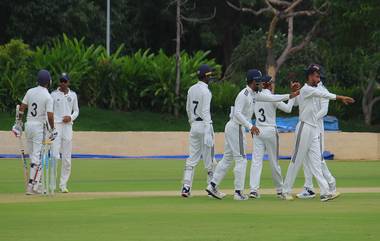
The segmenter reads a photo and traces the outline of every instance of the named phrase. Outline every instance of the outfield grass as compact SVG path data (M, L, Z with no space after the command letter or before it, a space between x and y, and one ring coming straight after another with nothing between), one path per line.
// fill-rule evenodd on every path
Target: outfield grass
M124 112L85 107L80 107L80 116L74 126L74 130L81 131L189 131L189 125L187 119L184 115L178 118L168 114L148 112ZM380 125L366 126L362 120L339 120L340 127L342 131L375 132L380 132ZM213 125L216 132L224 132L224 127L229 118L227 113L212 113ZM9 130L13 124L14 120L14 114L10 113L0 113L0 130Z
M167 190L179 190L181 185L184 163L184 161L178 160L151 160L97 159L74 159L72 176L70 184L71 189L78 191L144 191ZM328 165L333 173L337 178L337 185L343 187L380 187L380 161L328 161ZM17 159L0 160L2 169L7 171L0 175L0 193L6 193L23 192L21 161ZM201 162L196 171L194 183L194 189L204 189L206 175ZM269 188L273 187L269 164L265 161L261 182L262 188ZM224 181L222 182L221 187L227 189L233 189L233 173L231 168ZM300 171L295 186L302 187L303 182L302 177L304 172ZM289 162L287 161L280 161L283 174L285 175ZM247 173L246 184L248 185L249 178Z
M186 200L174 197L160 198L124 198L78 201L11 204L0 204L1 216L0 222L1 228L0 241L9 241L123 241L128 240L149 241L188 241L192 240L245 241L249 240L282 241L286 240L299 241L351 241L378 240L380 236L379 222L380 208L379 202L380 194L349 194L340 199L329 203L322 203L317 200L287 202L274 199L268 196L256 201L236 202L232 200L218 201L203 197Z
M127 240L152 241L201 241L205 240L232 241L260 240L269 241L338 241L378 240L380 236L379 222L380 210L380 193L364 194L345 194L333 201L322 203L317 199L311 200L298 200L291 202L279 200L272 195L263 195L261 199L242 202L233 201L230 196L221 201L202 196L185 199L178 197L111 197L93 198L89 200L72 198L71 194L52 197L26 197L23 202L16 202L19 197L24 197L21 193L23 184L21 164L19 160L0 160L3 172L0 176L0 241L123 241ZM90 160L74 159L73 164L73 173L70 185L71 191L137 191L160 190L179 190L184 161L175 160ZM339 187L380 187L380 161L329 161L328 165L337 178ZM194 189L204 189L205 173L198 166L194 184ZM264 163L262 187L272 188L268 162ZM231 170L222 184L222 188L233 188ZM299 175L295 186L302 187L302 175ZM5 195L13 197L14 201L1 202ZM288 161L281 161L284 173L287 167Z

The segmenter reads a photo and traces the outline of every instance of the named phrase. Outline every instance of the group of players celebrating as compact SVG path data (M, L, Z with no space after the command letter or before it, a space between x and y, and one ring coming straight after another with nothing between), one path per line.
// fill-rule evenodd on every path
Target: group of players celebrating
M234 175L234 200L247 200L251 198L260 198L259 189L264 153L268 154L273 179L276 189L277 197L286 200L293 200L292 188L298 172L303 163L305 178L304 190L296 196L300 198L312 198L316 197L313 187L313 175L317 181L320 188L320 201L326 201L331 200L339 196L336 187L335 179L329 170L323 157L324 141L324 134L323 117L327 114L329 100L338 100L346 104L354 103L354 99L346 96L341 96L330 93L322 84L323 77L320 66L316 64L309 65L305 71L306 82L302 88L299 82L295 81L290 82L291 94L278 95L273 93L272 77L264 75L257 69L249 69L246 76L246 86L237 96L234 104L231 108L230 119L225 126L224 153L222 160L217 163L214 157L214 133L210 111L210 106L212 95L208 87L209 82L213 79L214 70L205 64L200 66L197 72L199 81L188 89L186 109L191 128L189 136L189 156L185 164L181 196L190 197L195 168L202 158L207 172L207 186L205 190L209 196L218 199L222 199L227 195L219 190L219 186L231 165L235 160ZM69 87L69 76L64 73L59 77L59 88L50 94L48 89L52 82L50 73L46 70L40 70L37 77L38 86L28 90L17 110L16 120L12 130L16 137L21 137L23 128L23 114L27 111L25 129L26 139L31 161L26 195L41 193L41 152L43 144L47 140L52 142L52 157L56 159L62 158L62 167L59 187L61 192L68 193L67 183L71 172L72 130L73 121L78 117L79 112L77 96ZM279 152L279 138L276 126L276 109L289 113L295 105L299 105L299 121L296 128L294 151L284 180L278 160ZM246 129L250 132L253 138L253 149L250 176L250 195L244 194L247 162L246 153ZM252 125L252 117L254 113L256 117L256 124Z
M302 89L299 82L295 81L290 84L291 90L290 94L281 95L273 94L273 88L272 77L263 75L258 69L249 69L246 76L247 86L239 92L235 100L234 106L231 107L230 119L225 126L224 153L222 160L216 163L214 156L214 134L210 110L210 106L212 95L208 87L209 82L213 79L213 69L205 64L200 66L197 73L199 81L188 89L186 109L191 127L189 137L189 157L186 161L184 171L183 183L181 197L190 197L195 167L202 158L207 172L207 186L205 190L209 196L218 199L222 199L227 195L219 190L219 186L231 165L235 160L234 175L234 200L247 200L251 198L260 198L259 190L264 152L268 153L273 179L276 189L277 197L284 200L293 200L292 189L295 180L302 163L304 168L305 178L304 190L296 196L300 198L312 198L316 197L313 187L312 176L316 179L320 188L320 200L324 202L340 196L336 189L336 182L329 170L323 157L324 141L324 134L323 117L327 114L329 100L338 100L346 104L354 103L354 98L332 94L324 87L321 81L324 77L320 66L316 64L309 65L305 71L306 80ZM278 160L279 152L279 138L276 126L276 110L279 109L285 112L289 113L295 105L299 105L299 121L296 128L294 150L284 181ZM244 194L247 161L246 154L246 129L250 132L253 138L253 149L250 176L250 191L249 195ZM256 123L252 125L252 117L255 113Z
M77 96L75 92L69 89L69 76L65 73L61 74L59 81L59 87L50 94L48 89L52 84L52 79L50 73L46 70L39 70L37 78L38 86L30 89L26 93L21 104L17 110L15 123L12 128L12 131L16 137L21 138L23 127L23 117L26 110L27 112L25 127L25 135L30 158L30 162L29 177L27 177L26 194L29 195L43 193L41 181L42 172L41 153L43 144L47 142L52 143L51 148L51 158L59 159L61 154L62 165L59 188L62 193L69 193L67 186L71 171L72 138L73 134L72 128L73 122L78 116L79 112Z

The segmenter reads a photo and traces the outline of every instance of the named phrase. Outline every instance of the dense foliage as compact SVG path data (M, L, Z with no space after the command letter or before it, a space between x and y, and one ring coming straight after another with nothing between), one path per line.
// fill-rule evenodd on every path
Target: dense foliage
M106 29L106 0L100 0L16 0L2 0L0 4L0 53L0 109L10 109L20 99L26 88L33 85L36 71L43 67L51 70L55 78L61 71L69 71L73 80L73 89L77 90L83 104L100 107L124 110L144 109L157 111L172 112L173 106L179 104L182 109L187 87L196 80L194 74L196 65L204 61L218 67L223 78L223 82L212 86L214 111L226 111L236 93L243 85L244 73L248 68L257 67L264 70L266 61L265 37L272 17L265 14L258 16L233 10L225 1L215 0L188 0L183 13L188 18L200 18L210 16L216 10L215 16L207 21L195 22L183 21L182 50L182 76L181 95L178 100L174 94L174 58L176 25L175 18L175 5L173 1L159 0L111 0L111 24L112 40L111 44L112 56L106 56L104 48ZM289 73L295 72L298 79L303 80L303 68L312 61L322 64L325 68L329 87L343 94L353 94L357 101L353 108L347 108L337 104L331 104L331 113L343 118L362 117L366 105L361 106L363 95L374 97L362 102L370 103L379 95L380 63L380 20L378 16L380 5L377 0L348 1L344 0L329 1L330 7L328 14L321 18L322 22L309 44L301 51L289 57L278 73L276 81L279 86L287 86ZM294 43L299 43L306 35L317 17L307 18L300 16L295 19L294 32ZM287 43L287 23L281 23L276 30L274 45L274 52L278 55ZM257 10L265 6L264 0L228 0L235 5L250 4ZM374 123L380 123L379 101L372 112ZM302 3L308 7L319 0L313 0ZM372 86L374 90L366 94L363 90L368 86ZM68 37L61 38L62 33L66 33Z
M174 105L178 104L181 111L184 111L187 89L197 81L196 71L200 64L205 63L216 68L220 74L220 66L212 59L208 59L209 52L198 51L191 55L185 52L181 54L182 63L181 68L181 94L178 99L174 93L175 71L175 56L167 55L163 50L153 53L149 50L140 50L130 55L122 55L123 45L111 56L107 56L104 47L95 45L85 46L84 40L70 39L64 35L62 39L56 39L49 45L44 45L33 50L20 40L14 40L0 47L0 109L5 110L12 110L16 103L21 100L26 90L36 84L36 72L43 67L51 72L56 86L59 74L66 71L72 79L72 88L78 92L81 103L90 106L123 110L134 110L138 109L172 113ZM220 93L227 91L230 84L225 83L227 90L220 89ZM223 97L219 103L224 103Z

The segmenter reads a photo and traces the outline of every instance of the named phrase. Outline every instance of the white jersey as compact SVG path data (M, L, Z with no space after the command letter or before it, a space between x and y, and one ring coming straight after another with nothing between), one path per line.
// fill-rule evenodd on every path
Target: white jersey
M327 115L328 111L329 103L329 99L324 98L320 98L319 106L319 112L318 112L316 117L319 122L319 127L321 131L324 131L324 124L323 117ZM322 82L320 82L317 87L317 89L328 93L328 91L325 87Z
M287 113L290 113L292 109L295 99L294 101L294 98L288 101L288 103L280 102L267 102L257 101L255 105L256 126L265 126L276 127L276 110L279 109ZM267 95L273 95L271 91L267 89L264 89L260 92Z
M300 89L300 94L298 98L299 106L299 120L315 127L319 127L320 119L318 119L317 115L320 110L320 98L332 100L336 100L336 95L330 93L326 91L322 91L315 87L310 86L306 84Z
M28 90L22 101L22 103L28 106L27 121L28 122L36 122L45 123L47 120L47 112L53 112L53 100L48 91L47 88L41 86L37 86Z
M269 95L265 93L261 92L255 92L248 86L242 90L238 95L235 100L235 104L233 108L231 108L231 114L232 120L236 123L245 127L249 129L253 126L251 122L254 111L256 101L271 102L277 102L287 100L289 99L289 94L281 95L275 95L271 94Z
M66 116L70 116L71 118L71 124L78 117L79 113L78 101L76 93L73 91L69 90L67 94L66 94L58 89L51 93L54 103L54 119L55 123L62 123L63 121L63 117Z
M202 121L205 123L212 123L210 111L210 105L212 96L207 84L201 81L199 81L189 88L187 98L186 109L189 121L191 124L195 121Z

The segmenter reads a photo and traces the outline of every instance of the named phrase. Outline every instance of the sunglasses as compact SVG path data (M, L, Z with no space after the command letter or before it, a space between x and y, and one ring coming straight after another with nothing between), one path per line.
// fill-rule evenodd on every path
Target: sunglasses
M60 83L67 83L68 81L64 79L60 79Z

